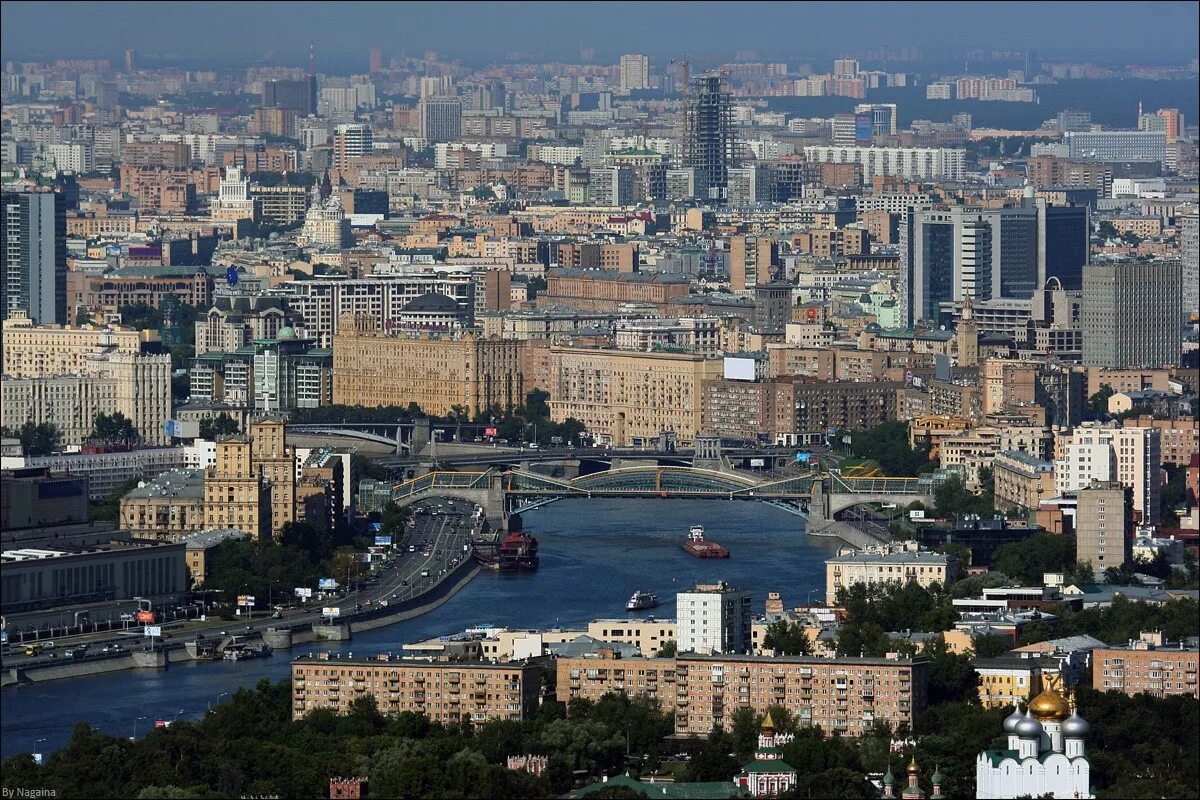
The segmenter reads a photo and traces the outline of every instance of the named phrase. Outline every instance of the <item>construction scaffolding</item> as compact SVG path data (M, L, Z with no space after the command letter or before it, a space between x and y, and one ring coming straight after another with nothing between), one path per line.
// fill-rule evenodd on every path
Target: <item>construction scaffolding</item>
M718 200L724 198L728 179L728 170L735 166L736 148L732 120L732 97L725 70L704 73L691 79L689 90L685 98L684 111L685 130L683 159L685 167L694 169L696 192L699 197Z

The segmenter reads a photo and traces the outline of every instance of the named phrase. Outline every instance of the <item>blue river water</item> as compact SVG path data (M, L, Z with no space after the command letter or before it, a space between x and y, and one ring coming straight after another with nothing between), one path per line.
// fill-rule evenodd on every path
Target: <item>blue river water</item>
M657 592L663 605L642 614L671 619L675 614L674 592L701 582L721 580L752 590L754 613L762 613L768 591L780 591L789 606L820 598L824 585L824 560L832 555L836 541L806 537L802 519L765 504L741 501L650 500L564 500L525 515L525 529L539 539L540 568L536 572L502 575L485 571L438 609L415 619L356 635L352 642L299 645L290 652L254 661L174 664L166 671L132 671L4 689L0 696L0 755L5 757L22 752L51 752L67 743L72 725L81 719L112 735L144 735L157 721L196 718L240 687L251 687L262 677L277 681L288 676L291 658L324 649L360 655L399 650L403 644L481 624L514 627L580 626L596 618L625 617L624 604L637 588ZM704 524L707 536L732 550L729 560L696 560L680 548L692 524Z

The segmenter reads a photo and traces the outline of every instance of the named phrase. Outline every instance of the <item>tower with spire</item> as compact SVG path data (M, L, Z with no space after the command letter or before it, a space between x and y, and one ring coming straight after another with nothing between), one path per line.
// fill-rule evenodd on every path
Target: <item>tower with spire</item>
M1090 730L1088 723L1079 716L1073 691L1067 698L1053 687L1047 687L1030 702L1022 713L1019 703L1014 703L1014 711L1002 723L1008 740L1006 749L985 751L978 756L976 772L976 797L981 798L1014 798L1023 796L1065 798L1093 798L1090 783L1090 765L1086 756L1085 740Z

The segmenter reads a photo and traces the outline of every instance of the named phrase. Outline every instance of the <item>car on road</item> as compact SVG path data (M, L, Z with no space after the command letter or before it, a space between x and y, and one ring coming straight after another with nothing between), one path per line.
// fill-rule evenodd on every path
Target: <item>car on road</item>
M425 578L429 577L429 573L430 574L428 570L425 570L421 572L420 577Z
M407 580L403 580L401 583L402 586L407 586L409 585L409 581L406 579Z
M52 649L55 647L55 643L52 641L48 641L42 644L44 649Z

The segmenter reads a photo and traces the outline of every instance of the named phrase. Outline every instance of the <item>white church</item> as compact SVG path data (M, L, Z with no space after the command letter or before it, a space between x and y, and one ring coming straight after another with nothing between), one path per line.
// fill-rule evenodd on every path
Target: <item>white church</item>
M1085 753L1084 740L1089 731L1089 724L1079 716L1073 704L1052 688L1047 688L1031 701L1023 714L1018 705L1002 725L1008 738L1008 749L984 751L977 758L976 798L1015 798L1019 797L1090 798L1094 796L1090 787L1090 766Z

